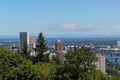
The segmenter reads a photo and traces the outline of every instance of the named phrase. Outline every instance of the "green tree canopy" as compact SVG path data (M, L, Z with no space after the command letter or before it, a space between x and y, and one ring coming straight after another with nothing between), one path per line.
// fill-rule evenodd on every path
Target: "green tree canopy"
M36 57L37 62L45 60L43 59L44 57L43 58L44 54L43 53L48 50L47 49L46 43L44 37L42 33L41 32L38 36L36 48L37 54L38 52L37 59Z
M42 33L41 32L38 36L36 48L38 53L44 53L47 49L46 42L44 41L46 41Z
M95 65L91 64L97 60L97 58L95 54L92 53L94 52L89 51L91 50L85 47L83 47L80 49L76 48L75 50L72 50L67 53L65 57L66 59L66 61L64 63L62 69L61 67L57 70L63 75L58 75L60 79L61 77L63 80L63 78L67 80L71 79L74 80L78 80L79 78L82 74L82 73L86 72L90 72L94 70L95 70ZM60 72L59 70L60 68Z
M30 53L27 42L25 40L23 50L23 55L26 59L30 57Z
M33 65L32 62L33 61L28 60L24 57L21 55L17 53L13 53L13 52L6 49L0 46L0 79L3 80L54 80L56 70L56 66L54 62L52 63L45 63L41 62Z

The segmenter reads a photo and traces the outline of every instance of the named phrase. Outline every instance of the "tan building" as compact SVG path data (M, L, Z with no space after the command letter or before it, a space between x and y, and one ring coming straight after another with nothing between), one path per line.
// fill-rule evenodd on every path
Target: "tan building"
M30 36L29 39L29 45L30 49L32 49L36 47L36 40L35 36Z
M31 55L35 55L34 47L35 49L36 47L36 40L35 36L30 36L29 39L29 48L31 52Z
M103 71L101 72L106 73L106 64L105 57L104 56L100 54L96 54L96 55L98 58L98 62L95 63L96 66L98 70Z

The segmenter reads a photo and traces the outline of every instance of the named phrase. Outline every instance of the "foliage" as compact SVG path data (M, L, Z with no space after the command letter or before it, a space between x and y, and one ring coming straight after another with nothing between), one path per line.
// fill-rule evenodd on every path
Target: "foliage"
M53 80L55 76L56 68L56 66L54 62L52 64L51 62L47 63L38 63L33 65L32 62L33 61L28 60L24 57L17 53L13 53L13 52L6 49L0 46L0 74L1 72L0 77L0 79L5 80Z
M56 66L54 64L48 63L44 63L40 62L42 63L37 63L35 66L35 67L39 73L40 76L41 74L41 79L44 80L54 80L55 75L56 71Z
M110 62L106 60L106 71L108 75L113 76L116 78L119 78L118 79L119 80L120 76L120 65L115 64ZM116 79L116 80L117 80L117 79Z
M42 33L41 32L38 36L37 43L36 48L37 46L37 52L40 53L44 53L47 49L47 48L44 37Z
M26 59L30 57L30 51L29 51L27 42L25 40L24 44L23 53L23 55Z
M110 80L110 77L108 75L104 74L100 71L96 70L90 72L86 72L82 73L82 74L79 79L80 80ZM113 79L112 78L112 80L113 80Z
M79 77L83 74L81 73L88 72L89 72L95 69L95 65L91 64L97 60L97 59L95 55L96 54L92 54L94 53L90 51L91 50L85 47L80 48L82 49L76 49L73 51L69 51L66 56L66 60L63 65L63 68L60 67L59 69L60 69L59 73L63 75L57 75L61 77L58 78L63 78L69 80L70 79L74 79L75 80L79 79Z
M37 40L36 50L38 54L36 58L37 61L35 62L43 61L43 58L44 54L43 54L47 49L47 48L44 37L42 33L40 33Z
M40 76L37 70L34 66L35 65L30 64L32 63L27 62L26 64L23 64L15 68L12 68L12 72L11 70L10 74L11 75L7 78L13 80L15 79L20 80L32 80L41 79L41 74Z
M55 57L53 61L49 61L49 57L48 59L49 54L45 54L45 55L42 54L42 58L39 58L39 60L40 62L35 63L37 64L32 64L33 59L35 62L36 58L34 57L30 57L28 60L27 58L22 56L22 55L17 53L13 53L13 52L8 50L1 46L0 47L0 80L119 80L119 75L120 74L116 71L120 69L119 66L115 66L112 64L111 63L107 64L107 73L112 75L114 75L110 77L106 74L103 74L102 72L95 69L95 65L93 65L93 61L94 63L97 59L95 55L89 48L83 47L81 49L75 48L75 50L70 51L65 55L66 61L63 63L61 63L58 56ZM39 54L40 53L43 53L45 51L42 49L38 49ZM24 52L26 52L25 50ZM116 78L117 76L118 78ZM26 48L27 50L27 47Z
M0 73L3 73L1 74L0 75L0 77L5 78L7 77L9 72L10 72L12 66L13 67L17 67L22 64L25 64L23 63L26 62L23 57L22 57L18 54L16 54L16 55L12 53L12 52L7 50L0 46ZM24 62L23 62L23 61L24 61Z
M61 61L58 55L56 55L53 60L53 62L54 60L56 64L61 65L62 62Z

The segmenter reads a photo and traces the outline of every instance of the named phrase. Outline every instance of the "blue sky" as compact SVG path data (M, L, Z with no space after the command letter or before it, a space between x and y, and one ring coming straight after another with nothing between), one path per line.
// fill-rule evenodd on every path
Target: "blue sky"
M22 31L27 31L31 33L32 34L38 34L39 32L43 32L44 34L48 36L62 35L69 36L80 35L84 36L95 35L100 35L109 36L116 35L120 35L120 0L0 0L0 35L17 35Z

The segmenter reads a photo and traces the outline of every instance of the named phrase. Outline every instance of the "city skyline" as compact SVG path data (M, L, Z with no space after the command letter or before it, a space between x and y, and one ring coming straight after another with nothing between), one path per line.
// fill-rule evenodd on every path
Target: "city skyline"
M69 37L74 36L72 37L89 36L94 36L92 35L98 36L96 35L103 36L109 36L120 35L120 30L119 32L120 26L120 22L119 24L120 18L120 10L119 12L120 4L119 6L120 2L119 0L112 1L114 0L108 1L110 0L102 0L98 1L92 0L75 0L70 0L72 1L64 0L57 1L55 0L38 0L34 1L30 0L23 0L17 1L13 0L9 1L10 0L3 0L5 1L0 1L0 35L14 35L14 36L19 34L19 32L29 32L34 35L36 35L40 32L43 32L45 36L47 35L48 37L53 36L59 35L59 37L62 37L64 34L64 37Z

